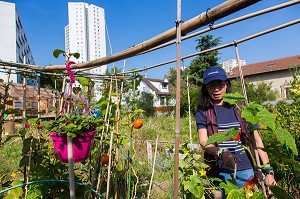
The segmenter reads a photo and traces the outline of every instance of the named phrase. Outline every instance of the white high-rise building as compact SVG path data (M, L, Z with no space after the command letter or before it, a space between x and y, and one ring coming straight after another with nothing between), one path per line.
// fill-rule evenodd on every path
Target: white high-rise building
M227 73L231 73L233 68L238 66L238 63L236 59L232 59L222 62L221 63L222 67L225 71ZM246 65L246 61L244 60L240 60L241 66Z
M11 62L24 63L24 58L27 64L35 65L35 63L30 49L29 44L20 19L15 4L7 2L0 1L0 59L4 61ZM21 73L16 74L13 72L10 77L10 81L12 81L15 83L22 83L23 77ZM30 85L37 86L37 79L33 79L27 78L27 84ZM1 72L2 70L0 72L0 78L6 81L6 73Z
M105 20L104 9L95 5L81 2L68 2L68 12L69 24L65 28L65 44L66 52L73 53L77 52L81 55L79 59L72 57L71 60L77 63L81 63L98 59L106 56L106 49L105 26ZM89 70L89 72L93 74L104 74L106 70L107 66L106 65ZM95 81L95 95L97 100L101 97L101 93L99 92L99 88L101 84L99 81Z

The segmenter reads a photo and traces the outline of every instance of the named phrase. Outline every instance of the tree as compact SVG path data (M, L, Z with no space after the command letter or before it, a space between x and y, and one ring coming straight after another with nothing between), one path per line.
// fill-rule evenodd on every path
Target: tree
M42 88L48 88L54 90L55 88L55 79L56 81L56 90L60 92L61 92L63 80L64 79L60 76L55 76L46 74L42 74L40 77L41 85Z
M154 100L154 96L150 93L142 92L140 96L141 97L138 97L137 101L138 105L138 109L139 108L145 111L146 112L144 112L146 116L153 116L155 112L154 105L153 107Z
M201 86L203 82L202 75L205 69L209 67L216 66L218 65L218 60L219 60L218 56L219 52L216 50L217 51L213 51L202 54L197 57L193 59L189 67L188 66L187 74L189 77L190 83L196 85L200 87ZM198 43L196 47L196 50L202 51L215 47L219 44L221 43L220 37L215 39L214 40L213 35L207 34L209 35L202 36L198 39L196 40Z
M266 101L271 101L276 100L279 95L279 94L278 90L273 90L272 87L272 83L260 82L256 84L246 82L245 84L246 88L247 96L250 102L255 102L260 103ZM232 81L231 82L232 88L232 92L238 92L241 94L243 93L241 84L240 79L236 79Z

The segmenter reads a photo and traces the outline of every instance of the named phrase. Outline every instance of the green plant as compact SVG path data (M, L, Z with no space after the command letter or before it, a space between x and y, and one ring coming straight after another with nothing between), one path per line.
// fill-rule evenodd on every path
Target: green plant
M244 97L237 93L229 93L223 95L223 100L228 103L236 106L240 109L242 113L242 117L252 124L248 126L253 126L253 124L259 124L260 128L259 129L260 132L264 132L266 131L270 133L273 137L281 146L281 151L283 147L288 149L293 156L298 156L298 152L294 137L291 134L288 130L283 128L279 124L275 122L275 115L266 110L263 106L257 103L252 102L247 105L243 106L242 107L238 106L239 102L243 101ZM214 142L220 143L230 139L236 137L237 133L237 129L231 129L224 133L218 133L213 135L208 138L207 144L216 143ZM229 196L226 198L235 197L245 193L239 189L238 190L236 186L225 193ZM274 185L269 188L273 191L274 195L287 194L284 189L277 189ZM287 156L285 157L281 156L281 158L285 158L286 161L294 161ZM248 145L243 147L249 151L250 150ZM278 156L278 152L274 152L274 156ZM253 132L253 129L248 129L252 132ZM254 163L256 162L252 157ZM224 184L225 187L229 185ZM275 192L272 190L276 190Z
M53 121L50 125L46 127L46 129L52 132L56 132L58 134L65 134L74 138L78 135L82 135L86 132L88 132L94 130L98 127L101 128L103 122L101 118L96 118L92 116L86 116L71 114L65 114L64 116L60 117Z

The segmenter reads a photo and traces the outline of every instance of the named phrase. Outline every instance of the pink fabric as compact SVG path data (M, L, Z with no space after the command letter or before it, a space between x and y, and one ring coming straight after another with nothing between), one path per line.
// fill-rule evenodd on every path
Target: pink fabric
M73 146L72 144L73 152L73 162L76 163L78 162L82 162L88 158L91 148L91 144L93 139L96 132L96 130L93 131L84 133L84 136L78 136L75 138L73 138ZM62 162L67 163L68 161L67 137L66 134L56 134L56 132L50 132L53 142L54 150L57 156Z

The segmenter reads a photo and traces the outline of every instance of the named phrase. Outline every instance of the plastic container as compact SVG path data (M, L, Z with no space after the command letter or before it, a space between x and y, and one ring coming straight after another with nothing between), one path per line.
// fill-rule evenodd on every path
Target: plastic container
M81 162L85 161L88 157L91 149L92 142L94 138L96 131L96 130L93 131L84 133L84 137L79 135L72 140L73 156L73 161L74 163ZM67 139L67 135L65 134L56 134L56 132L50 132L53 142L54 150L57 156L62 162L67 163L68 161L68 156Z

